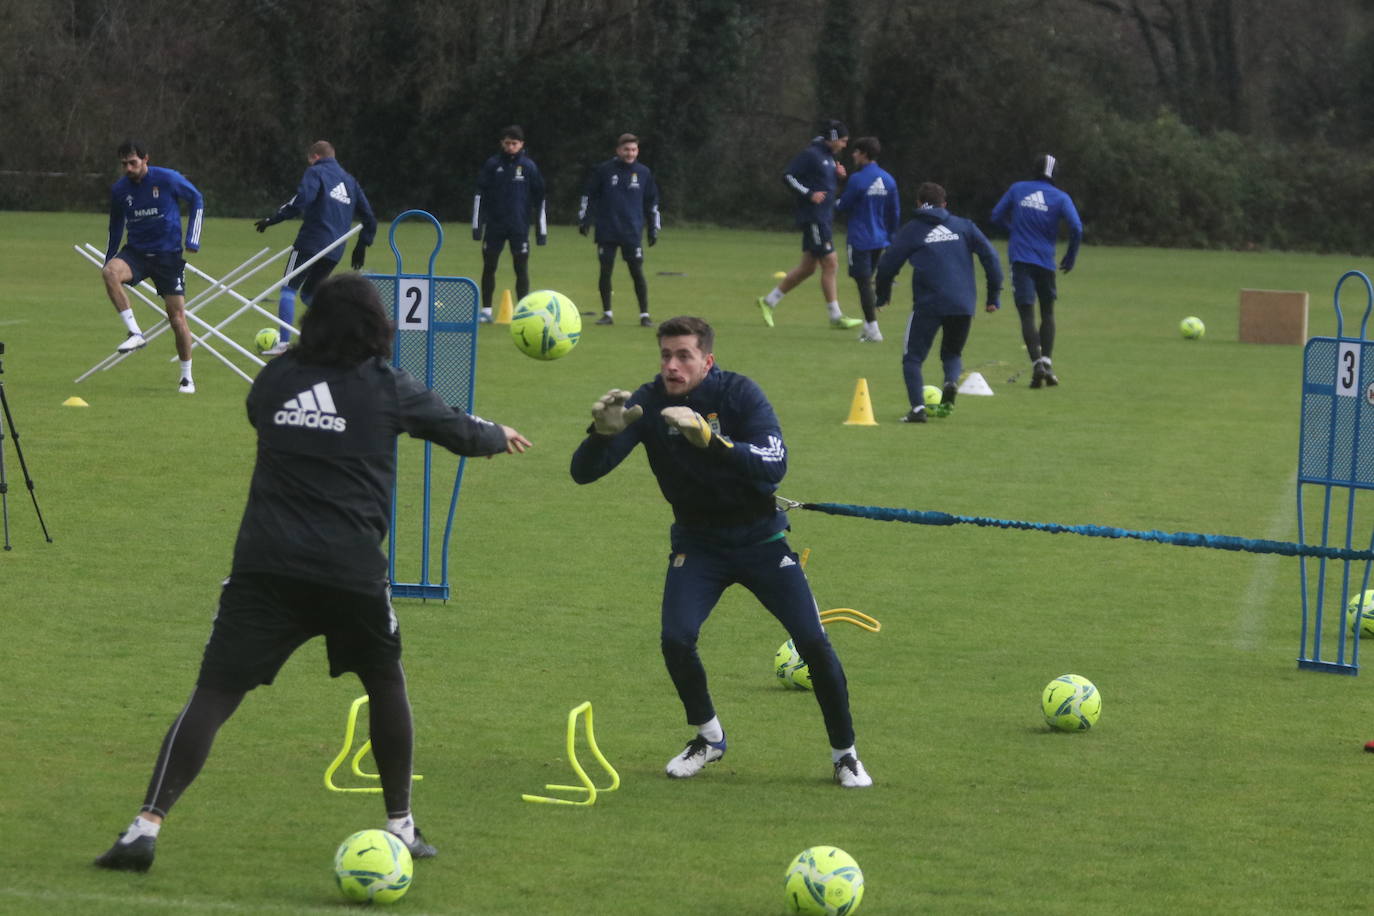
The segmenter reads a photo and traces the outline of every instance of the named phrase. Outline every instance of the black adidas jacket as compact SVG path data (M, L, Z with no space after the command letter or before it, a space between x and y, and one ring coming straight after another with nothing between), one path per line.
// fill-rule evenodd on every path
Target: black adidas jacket
M266 572L368 592L386 582L387 563L378 546L387 534L391 490L395 479L395 440L402 432L429 440L459 455L483 456L506 451L505 437L500 426L448 406L413 376L379 359L348 369L307 365L292 350L265 365L246 398L248 418L257 431L258 449L249 495L234 550L232 572Z

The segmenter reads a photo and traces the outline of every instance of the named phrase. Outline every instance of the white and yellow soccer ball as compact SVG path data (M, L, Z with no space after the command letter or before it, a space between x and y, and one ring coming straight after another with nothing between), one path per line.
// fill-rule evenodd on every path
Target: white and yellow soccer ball
M257 331L254 340L254 344L259 353L264 352L276 346L280 340L280 336L277 328L267 327Z
M526 295L515 306L510 325L510 332L517 348L530 357L542 360L554 360L568 354L579 342L581 330L581 317L575 305L568 297L552 290L538 290Z
M1100 715L1102 702L1100 693L1090 680L1075 674L1066 674L1051 681L1044 689L1042 695L1042 707L1046 721L1052 728L1064 731L1077 731L1090 729L1097 721Z
M1179 324L1180 332L1185 339L1193 340L1202 338L1205 333L1205 325L1201 319L1194 316L1184 318Z
M1350 632L1360 638L1374 638L1374 589L1364 591L1362 595L1357 595L1350 600L1347 606L1347 616Z
M339 890L350 900L373 903L392 903L404 896L412 884L413 866L411 854L399 837L383 829L370 829L357 832L350 836L339 846L334 859L334 871Z
M812 689L811 679L809 668L799 654L792 639L789 639L778 648L774 658L774 671L777 678L784 686L794 689Z
M942 389L933 385L925 385L923 388L923 399L925 406L930 407L940 404L942 399Z
M857 912L864 894L864 878L858 863L847 852L832 846L816 846L804 850L791 861L785 876L785 906L788 913L809 916L849 916Z

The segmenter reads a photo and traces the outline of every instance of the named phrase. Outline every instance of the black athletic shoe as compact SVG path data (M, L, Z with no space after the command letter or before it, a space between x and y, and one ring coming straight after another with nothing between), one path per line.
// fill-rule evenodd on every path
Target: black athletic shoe
M1029 388L1036 389L1041 388L1045 381L1046 369L1041 360L1036 360L1033 364L1032 378L1029 384Z
M1057 386L1059 381L1053 370L1052 365L1046 360L1044 371L1044 382L1046 386Z
M953 406L955 402L958 390L957 385L951 382L944 385L942 391L941 404L945 404Z
M640 319L640 326L650 328L655 327L655 324L649 315L643 315Z
M603 314L603 316L594 323L597 325L613 325L613 316Z
M924 423L928 422L927 417L927 411L923 408L913 408L908 414L901 418L901 422L906 423Z
M95 866L106 869L124 871L147 872L153 863L155 852L156 837L144 835L128 844L118 841L108 850L92 862ZM120 833L121 841L124 834Z
M398 836L407 847L411 854L412 858L431 858L437 856L438 852L434 846L425 841L421 832L417 826L415 829L415 838L413 842L406 843L403 837Z

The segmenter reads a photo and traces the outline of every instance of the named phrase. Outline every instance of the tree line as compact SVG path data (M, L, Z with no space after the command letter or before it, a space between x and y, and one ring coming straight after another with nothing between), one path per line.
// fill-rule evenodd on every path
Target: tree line
M1374 9L1354 0L975 0L874 3L850 0L514 0L501 4L456 0L240 0L190 6L170 0L0 0L0 209L100 209L116 176L114 148L127 135L146 141L156 162L179 169L205 191L212 216L267 214L295 187L309 142L328 138L384 216L418 205L447 221L467 221L476 172L507 123L520 123L549 185L551 220L571 223L587 168L611 154L617 134L634 131L662 187L666 221L784 228L790 213L780 171L826 116L883 142L882 163L909 191L926 179L946 186L953 210L982 221L1008 182L1025 176L1036 152L1054 152L1086 223L1088 241L1186 246L1364 251L1374 238Z

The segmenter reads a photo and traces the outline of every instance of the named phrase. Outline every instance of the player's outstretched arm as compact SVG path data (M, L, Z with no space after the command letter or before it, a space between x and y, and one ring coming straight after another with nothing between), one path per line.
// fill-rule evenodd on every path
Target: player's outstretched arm
M501 429L506 439L506 452L509 454L522 453L532 446L532 443L512 427L501 425Z

